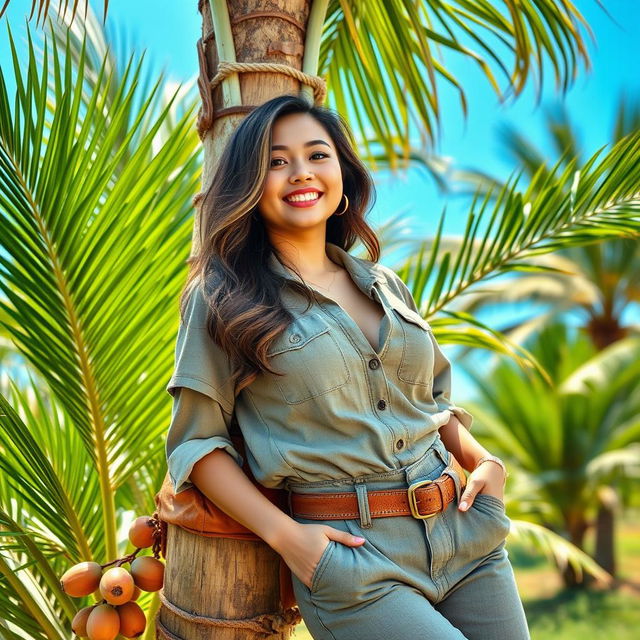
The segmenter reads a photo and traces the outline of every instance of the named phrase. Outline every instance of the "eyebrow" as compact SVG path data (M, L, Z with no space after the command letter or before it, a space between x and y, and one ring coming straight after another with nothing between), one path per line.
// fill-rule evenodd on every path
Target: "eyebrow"
M304 143L303 147L308 147L313 146L318 144L322 144L331 147L328 143L322 140L312 140ZM274 145L270 148L273 150L289 150L289 147L282 145Z

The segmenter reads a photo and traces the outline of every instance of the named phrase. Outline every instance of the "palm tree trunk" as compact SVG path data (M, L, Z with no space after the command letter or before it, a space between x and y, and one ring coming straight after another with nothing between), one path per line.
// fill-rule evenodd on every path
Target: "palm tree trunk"
M284 64L300 70L302 65L305 35L312 0L274 0L267 6L258 0L222 2L217 0L199 0L198 7L203 19L202 39L198 47L201 70L199 86L203 101L198 120L198 129L204 145L203 193L213 177L219 157L231 134L250 110L277 95L300 92L300 81L280 73L240 73L211 90L209 84L216 72L219 57L232 62L268 62ZM162 628L185 640L256 640L265 638L265 634L233 623L241 619L256 618L267 612L292 620L291 611L283 612L280 607L280 558L266 543L220 537L202 538L170 525L168 531L164 594L169 606L162 605L157 617L159 637L163 637ZM192 251L197 251L202 215L197 197L193 200L197 213L194 229ZM295 624L288 624L267 636L275 639L290 638ZM209 625L206 618L229 621L230 625ZM233 42L215 42L227 36L230 28ZM233 99L241 95L241 105ZM222 47L224 56L217 55Z
M217 70L219 58L213 23L212 7L216 9L215 21L221 25L226 22L224 4L228 12L228 21L232 36L236 62L269 62L288 65L300 71L304 52L305 29L312 0L273 0L266 11L264 2L257 0L237 1L199 0L198 7L203 19L202 39L206 61L208 80L212 79ZM254 73L245 72L237 74L212 90L203 90L204 80L201 67L200 90L203 102L199 116L198 127L203 143L205 153L203 173L203 188L209 184L214 174L218 160L232 133L244 118L253 108L278 95L299 92L300 86L299 81L285 74L264 72ZM194 227L193 248L195 252L199 239L200 209L196 201L197 217ZM241 103L235 102L234 87L241 98ZM225 51L227 62L233 54ZM223 5L223 10L218 11L218 5Z
M601 503L598 509L596 522L595 543L595 559L598 563L601 566L614 577L616 571L614 542L615 540L615 509L613 505Z
M602 568L607 570L611 575L615 577L616 566L615 557L615 522L618 503L618 494L614 487L602 487L598 492L599 503L598 508L598 514L596 518L596 537L595 560Z
M570 542L582 550L584 550L584 538L588 525L582 510L575 510L565 515ZM568 564L560 570L565 588L584 588L586 585L582 572L576 571L572 565Z

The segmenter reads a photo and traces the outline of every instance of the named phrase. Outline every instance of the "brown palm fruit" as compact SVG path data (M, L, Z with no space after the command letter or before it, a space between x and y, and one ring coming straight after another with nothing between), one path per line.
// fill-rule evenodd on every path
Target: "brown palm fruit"
M134 521L129 530L129 541L137 548L148 548L152 546L154 542L153 534L155 530L155 521L149 516L140 516Z
M99 584L100 592L110 605L121 605L130 600L133 594L135 584L132 576L127 570L122 567L113 567L105 571Z
M114 640L119 633L120 627L120 618L115 608L109 604L101 604L96 606L90 614L87 621L87 637L91 640Z
M131 601L136 601L139 597L141 594L141 589L136 585L135 584L133 594L131 598Z
M88 618L90 614L97 605L90 605L79 610L74 617L71 624L73 633L80 637L87 637L87 631L86 627Z
M128 638L137 638L144 632L146 625L146 618L144 612L137 603L131 601L116 607L120 620L120 634Z
M73 597L80 597L89 595L98 589L102 575L102 569L101 565L95 562L82 562L75 565L65 572L60 581L62 589L69 595Z
M164 565L157 559L151 556L141 556L134 559L131 563L131 574L137 586L142 590L150 592L157 591L162 588L164 575Z

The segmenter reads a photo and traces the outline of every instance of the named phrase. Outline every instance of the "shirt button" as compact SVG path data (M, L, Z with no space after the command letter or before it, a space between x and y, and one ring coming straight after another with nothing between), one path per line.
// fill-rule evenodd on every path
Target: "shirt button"
M295 343L299 342L300 340L301 339L299 334L295 334L295 333L289 337L290 342Z
M382 410L384 410L386 407L386 403L384 399L380 399L377 403L377 407Z
M400 439L396 441L396 447L399 451L400 450L404 447L404 440L402 439Z
M370 369L377 369L380 365L380 361L376 358L370 359L368 364Z

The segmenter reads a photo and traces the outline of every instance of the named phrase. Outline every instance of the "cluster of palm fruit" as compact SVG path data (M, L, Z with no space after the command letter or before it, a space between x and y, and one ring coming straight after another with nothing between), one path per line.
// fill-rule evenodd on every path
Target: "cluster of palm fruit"
M129 530L129 540L137 549L131 554L104 565L93 562L82 562L71 567L62 577L60 581L63 591L73 597L83 597L99 591L102 597L102 601L79 610L72 621L72 630L77 636L94 640L113 640L120 634L127 638L136 638L142 635L146 627L146 619L143 611L136 601L142 591L153 592L162 588L164 576L164 564L159 560L160 550L160 522L155 516L142 516L135 519ZM153 556L136 556L142 550L153 546ZM129 562L130 570L121 566Z

